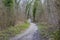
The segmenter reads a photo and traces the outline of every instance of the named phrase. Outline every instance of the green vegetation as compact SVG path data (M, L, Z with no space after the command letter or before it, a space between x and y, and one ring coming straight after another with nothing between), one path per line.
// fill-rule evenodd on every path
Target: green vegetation
M47 29L47 25L41 24L40 23L39 28L40 30Z
M4 0L3 2L6 7L12 7L14 3L13 4L13 0Z
M39 23L38 28L42 36L45 37L47 35L48 31L46 30L48 30L48 26L46 25L40 24Z
M40 33L43 36L43 39L44 37L46 38L47 37L51 38L52 36L54 40L60 40L60 30L55 29L56 26L58 29L60 28L59 24L60 25L60 0L54 0L54 1L53 0L44 0L44 3L42 4L42 2L41 2L42 0L26 0L26 2L22 2L22 3L21 2L22 0L19 0L17 1L17 0L0 0L0 40L8 40L9 38L15 36L16 34L18 34L24 31L26 28L28 28L29 25L29 23L27 23L26 21L27 21L27 19L31 18L33 20L33 22L37 22L39 25L38 26ZM19 22L26 22L26 23L22 24L22 25L18 24ZM46 26L44 22L49 23ZM40 23L43 22L43 24L39 24ZM16 25L17 23L18 25ZM52 40L52 39L49 39ZM57 25L58 24L58 26ZM21 3L21 4L20 4ZM43 24L44 24L44 25ZM16 25L16 26L15 25ZM47 26L48 25L48 26ZM52 25L53 25L53 26ZM59 28L58 28L59 27Z
M36 12L38 4L38 0L35 0L33 7L33 20L35 23Z
M53 32L54 31L49 31L49 27L46 25L41 24L39 25L38 26L39 30L41 35L42 35L42 38L46 37L50 36L48 37L52 40L60 40L60 30L57 30ZM52 30L52 29L51 28L51 30ZM47 36L47 35L48 35L49 36Z
M54 40L60 40L60 30L58 30L53 33L54 37Z
M21 25L19 24L13 27L12 26L5 30L1 31L0 32L0 40L7 40L11 37L15 36L17 34L21 33L28 28L29 24L30 23L25 23Z

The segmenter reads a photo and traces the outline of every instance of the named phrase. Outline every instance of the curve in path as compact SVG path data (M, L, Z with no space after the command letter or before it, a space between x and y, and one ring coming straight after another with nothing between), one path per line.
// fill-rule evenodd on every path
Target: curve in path
M31 22L30 18L29 20L30 25L29 28L22 34L20 34L16 36L15 37L10 39L11 40L40 40L38 29L36 24Z

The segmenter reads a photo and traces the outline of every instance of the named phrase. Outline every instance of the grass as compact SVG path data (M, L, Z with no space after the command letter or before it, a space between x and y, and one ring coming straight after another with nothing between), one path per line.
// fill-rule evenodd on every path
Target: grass
M55 33L57 34L56 37L57 37L56 40L60 40L60 30L59 30Z
M46 35L48 27L47 25L40 24L39 23L38 28L42 36Z
M57 30L53 33L54 37L53 35L54 39L55 40L60 40L60 29L58 30Z
M41 24L39 25L38 26L39 30L41 35L43 39L49 36L49 39L52 40L60 40L60 30L55 30L54 32L51 28L52 32L50 30L49 32L49 27L46 25Z
M25 23L21 25L19 25L19 24L13 27L14 26L12 26L5 30L1 31L0 32L0 40L7 40L11 37L15 36L16 34L23 33L21 32L25 30L29 27L29 23Z
M38 26L40 30L47 29L49 27L47 25L39 24Z

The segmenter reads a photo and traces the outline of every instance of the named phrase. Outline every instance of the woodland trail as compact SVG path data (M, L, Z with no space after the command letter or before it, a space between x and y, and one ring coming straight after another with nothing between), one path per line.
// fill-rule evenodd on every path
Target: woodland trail
M23 33L18 35L13 38L9 39L12 40L40 40L38 29L36 24L31 22L30 18L28 21L29 21L30 25L28 29Z

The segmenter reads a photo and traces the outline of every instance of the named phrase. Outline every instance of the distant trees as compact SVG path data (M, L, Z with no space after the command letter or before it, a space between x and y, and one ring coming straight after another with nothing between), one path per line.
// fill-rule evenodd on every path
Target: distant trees
M45 17L41 14L44 14L43 5L42 7L41 0L35 0L34 3L32 11L33 9L33 21L40 22L42 20L39 20L43 18L41 17Z
M45 0L43 4L42 5L41 0L35 0L33 6L33 10L32 8L33 12L32 10L33 14L33 20L34 22L37 21L37 23L41 24L46 25L48 26L47 30L49 35L48 36L50 37L51 34L49 34L58 30L57 35L59 35L60 33L59 29L60 31L60 0ZM59 36L55 37L57 36L54 37L58 38L55 40L59 40ZM55 34L55 33L54 32L54 34ZM49 39L50 38L48 38L48 39Z
M25 13L26 3L27 1L24 2L22 1L23 3L22 4L20 3L21 0L0 0L1 5L0 5L0 30L2 30L11 26L13 26L16 24L21 21L22 22L22 21L26 21L26 18L25 18L26 17L25 14L27 14ZM21 5L21 6L20 6Z
M24 1L20 0L16 1L18 0L0 0L0 30L2 30L10 26L13 26L19 22L24 21L25 23L26 19L27 19L31 17L33 18L33 22L36 22L40 24L48 25L48 30L49 32L53 32L57 29L59 29L58 31L57 34L58 36L60 34L60 30L59 32L60 28L60 0L45 0L45 1L42 5L41 0L22 0ZM59 37L55 37L58 38L55 40L59 40ZM50 27L51 29L53 31L50 31Z
M0 0L0 4L1 2L0 7L0 31L4 23L3 24L4 19L3 21L3 15L5 13L1 12L3 11L2 8L3 10L2 6L3 8L2 1L3 0ZM3 13L3 14L2 14L2 13Z
M20 1L22 0L15 0L14 3L14 7L15 19L15 24L19 21L21 12L20 5Z
M60 29L60 0L55 0L55 7L57 11L58 17L58 21L59 27Z
M42 20L40 21L41 24L41 21L43 22L44 26L45 24L48 25L48 28L47 29L49 29L47 30L49 35L48 35L50 40L51 35L50 33L55 33L53 35L56 35L54 36L55 39L54 40L59 40L60 36L59 34L60 34L60 18L59 17L60 17L60 0L45 0L44 4L42 4L43 9L44 13L42 13L44 15L42 16L40 13L41 16L39 16L40 17L40 20ZM40 11L41 11L41 10ZM41 19L42 18L42 19Z
M12 0L4 0L3 3L6 9L6 12L7 16L6 14L7 18L7 22L8 24L7 23L8 26L13 25L14 25L14 8L13 10L14 5L14 1Z
M28 20L28 17L29 19L32 13L31 12L32 9L31 9L33 1L33 0L32 1L28 0L26 6L26 12L27 16L26 14Z
M13 13L14 15L13 11L13 7L14 3L13 0L1 0L0 4L1 2L1 5L0 6L3 6L1 7L0 8L2 8L0 10L1 14L0 12L0 19L1 17L0 22L0 25L1 29L5 29L3 28L7 27L11 25L14 25L13 22L14 24L13 20L13 16L14 18ZM1 15L2 15L3 16L1 16Z
M36 11L38 4L37 0L35 0L33 7L33 20L35 23L35 17Z
M58 29L55 33L55 35L54 40L60 40L60 0L55 0L54 3L55 1L55 5L56 11L58 15L58 27L57 25Z

